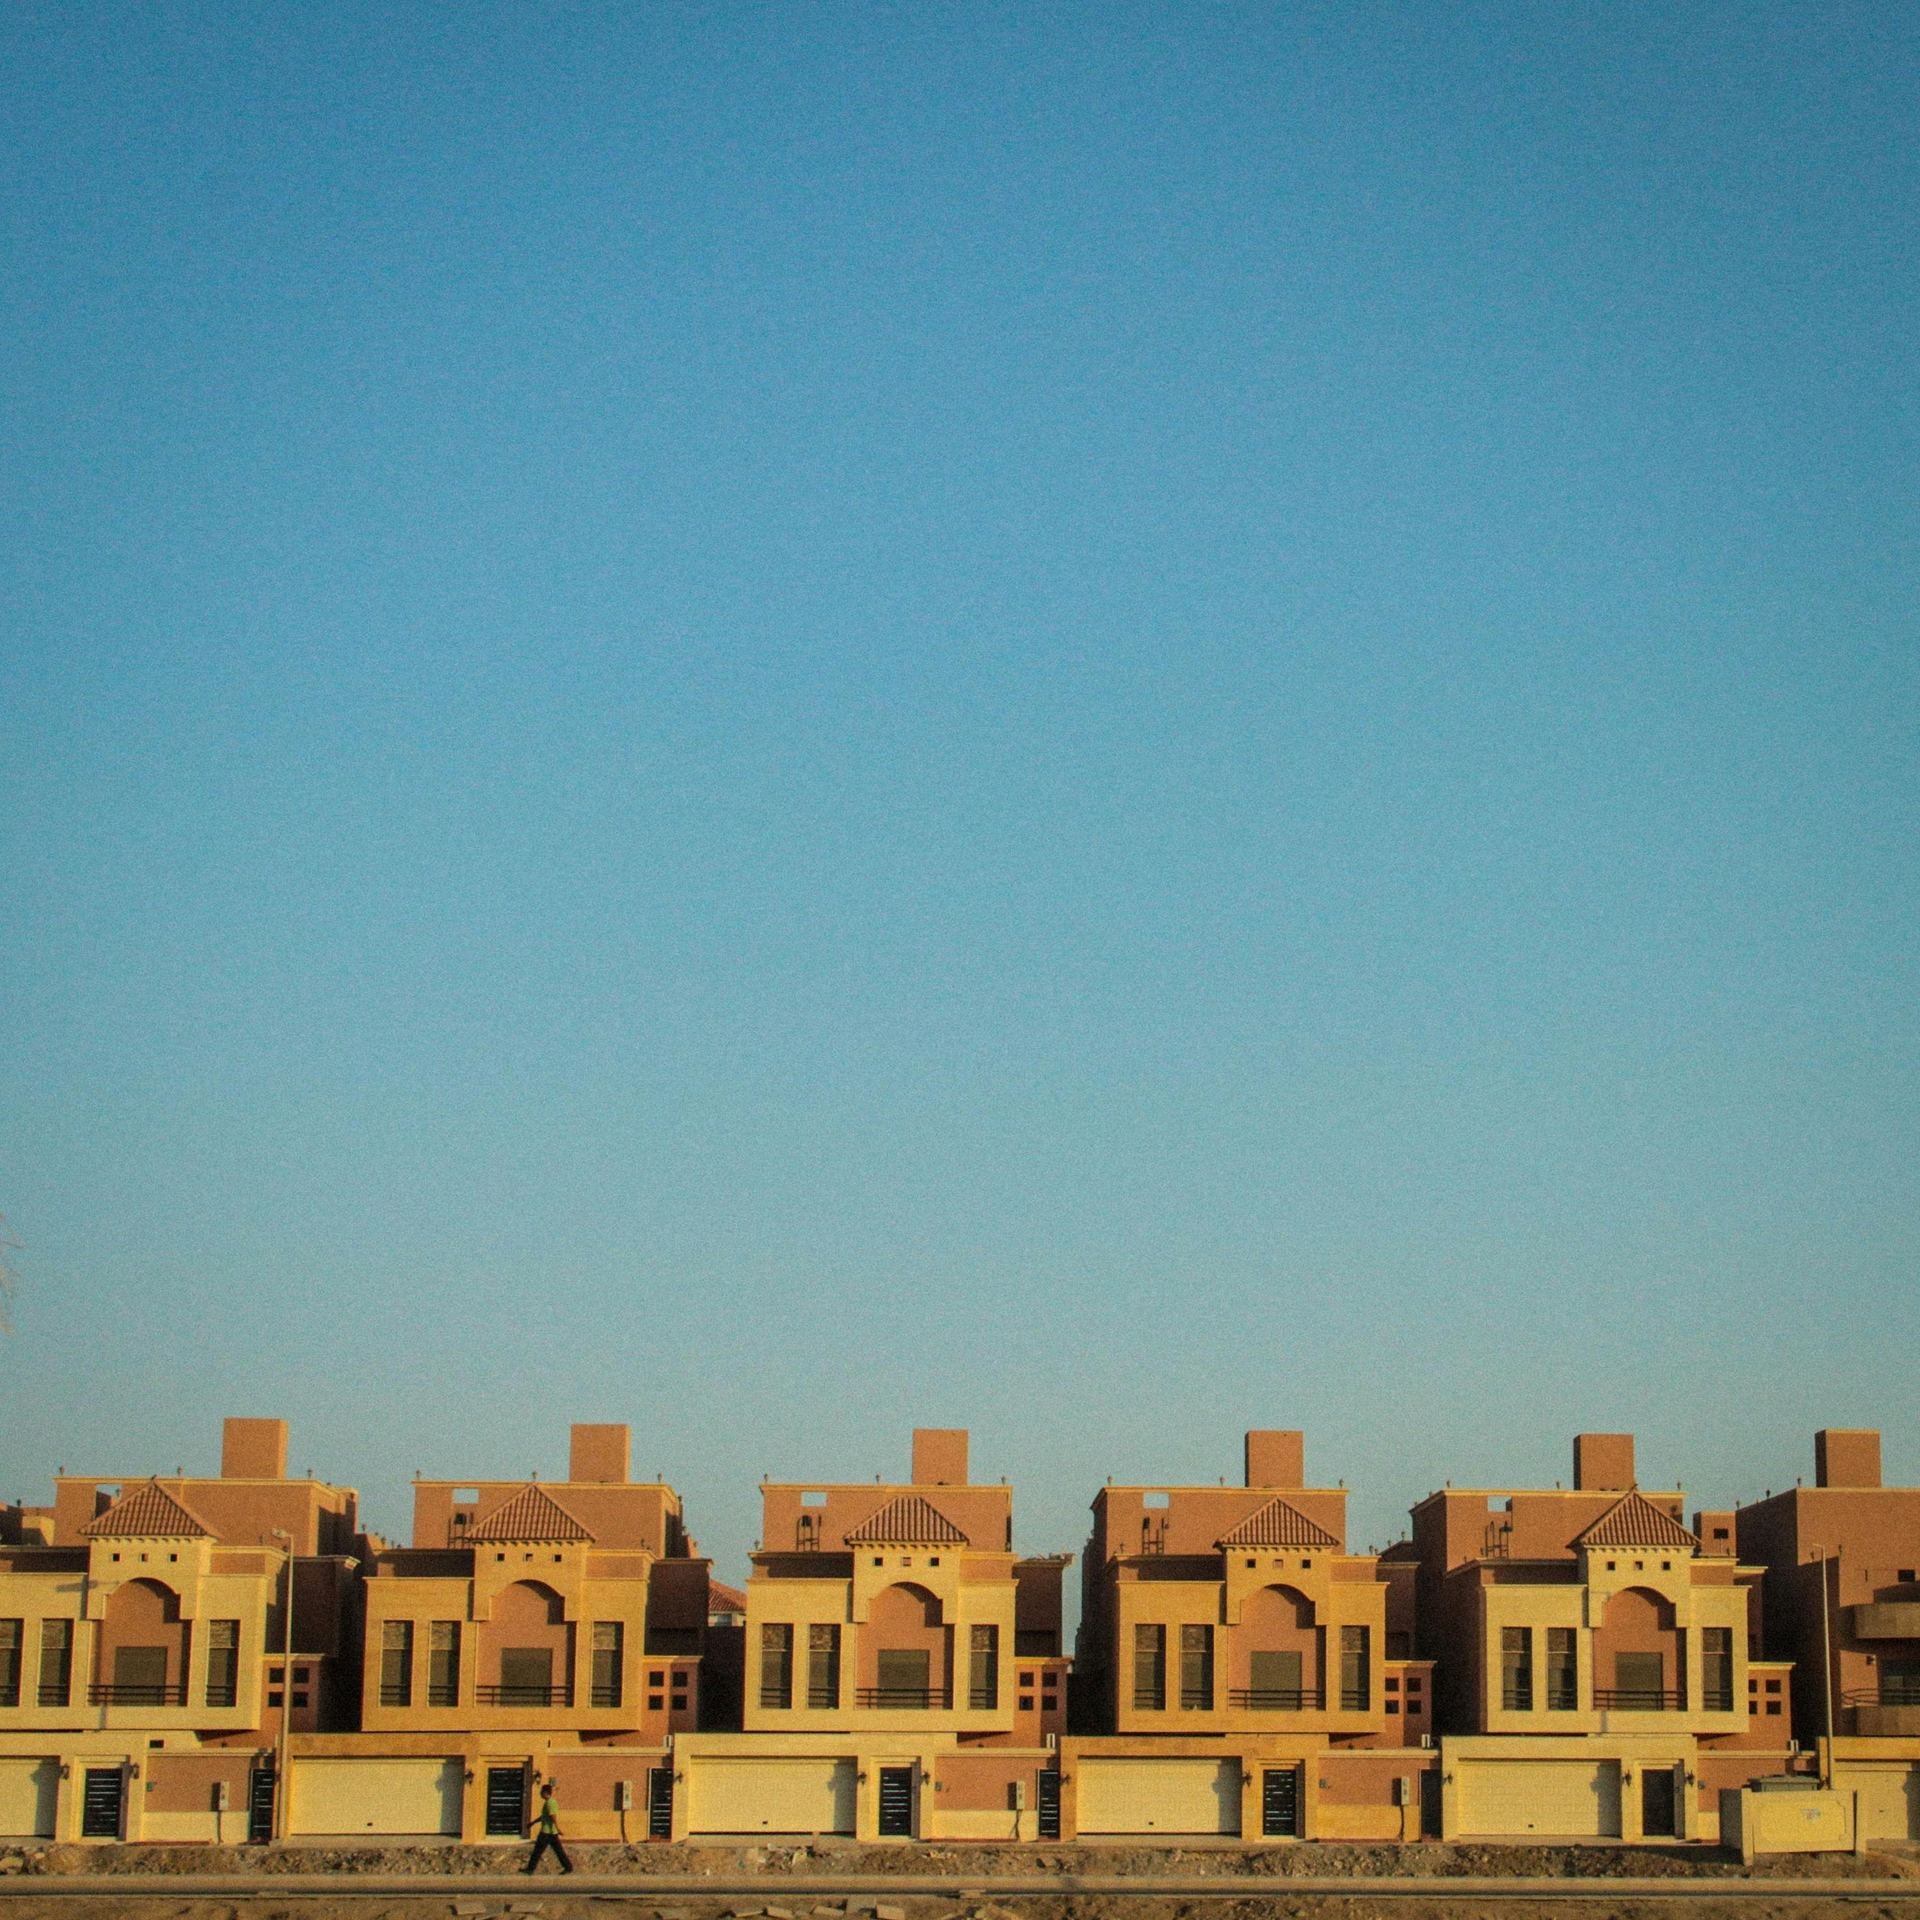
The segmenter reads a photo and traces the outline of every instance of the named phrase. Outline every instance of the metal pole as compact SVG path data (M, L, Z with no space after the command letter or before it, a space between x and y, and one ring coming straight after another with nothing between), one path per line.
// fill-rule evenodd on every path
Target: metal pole
M280 1720L277 1728L276 1839L285 1841L290 1823L290 1780L288 1772L288 1736L292 1695L294 1572L294 1554L292 1537L286 1530L277 1528L272 1531L285 1542L285 1588L283 1628L283 1653Z
M1833 1656L1829 1608L1828 1559L1822 1546L1820 1567L1822 1588L1822 1642L1826 1743L1823 1771L1823 1784L1830 1784L1834 1729L1832 1674Z

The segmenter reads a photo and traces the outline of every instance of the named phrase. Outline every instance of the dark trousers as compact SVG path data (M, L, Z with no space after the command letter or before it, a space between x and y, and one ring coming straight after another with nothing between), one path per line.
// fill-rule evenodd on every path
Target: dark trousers
M535 1871L543 1855L550 1849L558 1860L563 1871L570 1874L573 1870L570 1861L557 1834L543 1831L537 1834L528 1862L522 1871L529 1874Z

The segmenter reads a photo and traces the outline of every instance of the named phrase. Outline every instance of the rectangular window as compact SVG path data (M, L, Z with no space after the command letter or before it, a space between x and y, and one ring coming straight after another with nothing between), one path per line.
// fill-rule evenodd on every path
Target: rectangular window
M23 1651L24 1623L23 1619L0 1619L0 1707L15 1707L19 1706Z
M1211 1710L1213 1703L1213 1631L1210 1625L1184 1624L1181 1628L1180 1706L1188 1710Z
M1577 1647L1576 1628L1548 1627L1546 1631L1546 1707L1551 1711L1574 1711L1578 1701Z
M998 1701L998 1630L996 1624L973 1625L970 1630L969 1679L968 1705L973 1710L996 1710Z
M1258 1710L1277 1711L1296 1711L1318 1704L1305 1698L1302 1679L1303 1663L1299 1650L1269 1650L1254 1650L1249 1659L1250 1696L1247 1704Z
M413 1623L409 1620L388 1620L382 1624L380 1702L383 1707L410 1707L412 1696Z
M1702 1631L1703 1710L1729 1713L1733 1708L1734 1688L1732 1629L1708 1627Z
M932 1697L930 1650L923 1648L881 1648L876 1659L878 1698L872 1703L884 1707L922 1708L937 1704Z
M807 1706L817 1709L835 1709L840 1704L840 1627L834 1623L814 1623L809 1626L808 1643ZM681 1676L675 1675L677 1685Z
M1664 1704L1665 1676L1663 1655L1656 1652L1623 1652L1615 1655L1615 1706L1624 1709L1659 1710Z
M761 1664L759 1703L762 1709L787 1709L792 1706L793 1626L789 1623L764 1623L761 1630Z
M1527 1627L1506 1627L1501 1630L1501 1707L1510 1711L1530 1711L1533 1707L1532 1629Z
M1370 1629L1364 1626L1347 1626L1341 1628L1341 1706L1343 1711L1364 1711L1369 1708L1371 1695L1370 1666Z
M1161 1624L1136 1624L1134 1638L1133 1707L1138 1710L1163 1710L1165 1706L1165 1628Z
M622 1622L594 1622L591 1637L590 1705L596 1708L618 1708L622 1705L623 1690L624 1630Z
M550 1647L506 1647L501 1649L498 1703L507 1706L540 1707L571 1704L570 1700L557 1700L554 1676L554 1649Z
M70 1702L73 1656L74 1622L64 1619L50 1619L42 1622L38 1687L38 1704L42 1707L66 1707Z
M459 1704L461 1623L457 1621L433 1621L430 1625L427 1705L431 1707L453 1707Z
M208 1647L206 1669L206 1705L210 1708L233 1708L237 1703L239 1659L239 1621L215 1619L208 1623Z

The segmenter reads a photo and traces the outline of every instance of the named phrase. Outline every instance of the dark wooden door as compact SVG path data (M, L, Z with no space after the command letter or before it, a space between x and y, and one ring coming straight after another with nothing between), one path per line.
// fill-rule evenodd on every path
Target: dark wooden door
M913 1830L913 1767L884 1767L880 1769L878 1834L883 1837L911 1837Z
M81 1835L89 1839L119 1839L121 1832L125 1775L120 1767L107 1769L87 1769L84 1780Z
M1297 1837L1299 1832L1298 1771L1292 1768L1264 1770L1262 1789L1262 1833L1269 1837Z
M487 1778L485 1833L491 1837L521 1837L525 1831L525 1801L526 1773L524 1767L489 1767Z

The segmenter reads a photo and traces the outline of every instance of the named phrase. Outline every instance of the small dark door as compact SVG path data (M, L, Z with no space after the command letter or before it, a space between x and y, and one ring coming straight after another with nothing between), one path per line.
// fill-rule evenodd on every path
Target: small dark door
M673 1773L671 1767L656 1767L649 1770L648 1783L648 1834L651 1839L670 1840L672 1836L673 1816Z
M116 1767L109 1769L87 1769L84 1782L81 1835L88 1839L116 1839L120 1838L124 1789L124 1772Z
M1057 1770L1049 1769L1039 1772L1037 1786L1037 1837L1042 1840L1058 1840L1060 1836L1060 1798L1061 1776Z
M485 1833L490 1837L520 1837L524 1835L526 1823L525 1810L526 1773L524 1767L489 1767L487 1780Z
M277 1773L272 1768L256 1768L250 1773L248 1807L248 1841L252 1844L267 1844L272 1838Z
M1262 1791L1262 1833L1268 1837L1299 1837L1298 1772L1294 1768L1264 1769Z
M1642 1832L1645 1837L1674 1837L1676 1832L1676 1794L1674 1772L1669 1769L1650 1769L1642 1772Z
M1442 1831L1442 1777L1437 1767L1429 1767L1419 1775L1420 1808L1421 1812L1420 1829L1422 1836L1428 1838L1439 1838Z
M913 1830L913 1785L914 1769L910 1767L884 1767L880 1769L878 1831L881 1837L911 1837Z

